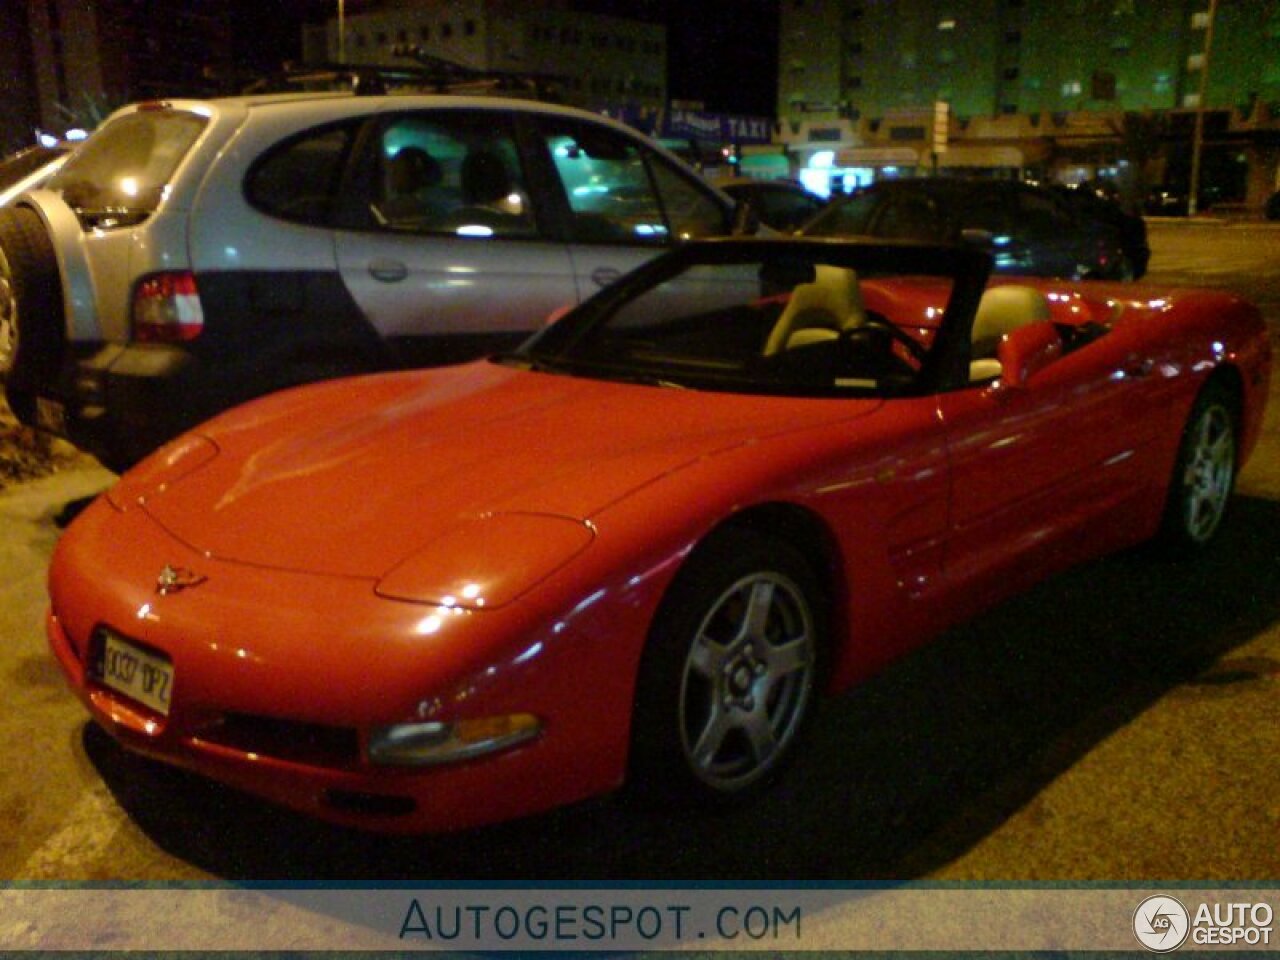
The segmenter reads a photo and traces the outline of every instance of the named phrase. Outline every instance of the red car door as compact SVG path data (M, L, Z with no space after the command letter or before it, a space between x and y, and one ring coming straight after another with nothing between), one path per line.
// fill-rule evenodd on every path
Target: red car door
M946 434L951 477L950 518L944 577L967 615L1064 567L1135 540L1160 505L1152 487L1156 437L1164 415L1151 395L1159 386L1144 363L1125 371L1126 355L1087 348L1056 361L1019 386L977 385L938 396L938 412Z

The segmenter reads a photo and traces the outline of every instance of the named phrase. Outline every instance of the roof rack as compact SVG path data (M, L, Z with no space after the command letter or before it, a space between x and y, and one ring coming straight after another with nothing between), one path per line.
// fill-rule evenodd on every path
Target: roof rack
M558 99L558 86L564 83L566 79L563 75L543 73L531 73L480 69L468 66L428 53L420 45L398 44L392 47L393 55L413 60L425 76L430 78L437 86L439 92L453 91L462 86L490 84L492 89L503 91L532 92L541 99Z
M547 74L528 74L476 69L425 53L422 48L400 45L392 49L396 55L411 58L417 63L412 66L396 66L377 64L324 63L286 64L280 73L258 77L240 89L243 94L306 90L350 90L358 96L385 95L393 90L445 93L501 93L532 96L538 99L555 101L560 100L556 86L564 80L561 76Z

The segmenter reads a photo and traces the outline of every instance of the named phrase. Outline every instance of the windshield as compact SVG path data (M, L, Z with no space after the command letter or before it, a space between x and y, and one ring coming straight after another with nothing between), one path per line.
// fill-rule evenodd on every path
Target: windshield
M684 388L813 396L900 395L922 388L961 273L947 256L923 257L885 246L774 241L760 244L707 242L682 255L672 256L593 299L529 342L506 362L521 363L550 372Z
M58 191L86 225L102 229L138 224L156 210L176 169L207 124L207 118L190 111L156 106L121 115L90 136L69 158L67 162L47 184L48 188Z
M871 216L874 211L878 200L877 194L873 192L859 192L829 205L804 226L804 234L812 236L831 236L868 234Z

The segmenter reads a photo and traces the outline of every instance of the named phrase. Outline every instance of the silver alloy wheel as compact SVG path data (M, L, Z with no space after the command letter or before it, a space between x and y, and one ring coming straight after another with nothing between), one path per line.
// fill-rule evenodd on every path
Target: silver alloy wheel
M1220 402L1206 405L1192 427L1182 480L1183 488L1183 514L1187 536L1195 543L1205 543L1213 536L1224 514L1233 484L1235 465L1235 443L1233 422L1230 412Z
M8 264L0 250L0 377L6 376L12 369L17 351L19 331L18 322L18 301Z
M810 700L816 661L814 619L804 594L794 582L778 573L760 572L743 577L720 595L702 621L685 660L680 691L679 728L685 758L696 778L712 788L729 794L762 778L783 757L800 727Z

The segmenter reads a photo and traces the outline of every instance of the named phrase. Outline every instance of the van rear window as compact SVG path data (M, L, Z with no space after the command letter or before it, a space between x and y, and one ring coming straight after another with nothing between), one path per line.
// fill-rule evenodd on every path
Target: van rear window
M157 208L176 169L208 123L208 118L188 110L158 107L122 115L111 121L87 139L48 184L47 188L58 191L84 222L99 228L130 226L145 220Z

